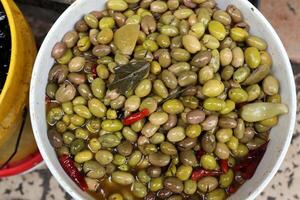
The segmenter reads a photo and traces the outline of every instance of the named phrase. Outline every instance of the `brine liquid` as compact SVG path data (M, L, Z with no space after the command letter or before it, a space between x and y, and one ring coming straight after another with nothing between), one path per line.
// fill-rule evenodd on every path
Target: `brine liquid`
M3 88L4 84L6 80L7 74L9 67L11 51L11 38L10 31L6 14L5 15L4 9L1 3L0 4L0 95Z

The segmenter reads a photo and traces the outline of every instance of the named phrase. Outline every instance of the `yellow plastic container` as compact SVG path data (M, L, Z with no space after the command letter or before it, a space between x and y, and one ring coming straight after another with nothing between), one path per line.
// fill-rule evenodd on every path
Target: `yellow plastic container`
M28 24L21 12L16 5L13 0L0 0L3 5L5 11L8 18L11 34L12 41L11 46L11 56L9 69L6 81L0 96L0 148L11 139L20 128L21 123L23 119L22 114L28 102L28 97L29 87L32 69L36 54L36 48L33 36Z

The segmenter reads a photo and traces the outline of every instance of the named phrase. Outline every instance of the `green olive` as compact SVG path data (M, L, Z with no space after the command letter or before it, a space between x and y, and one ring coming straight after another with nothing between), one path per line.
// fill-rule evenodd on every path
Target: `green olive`
M239 139L233 136L233 137L230 138L230 139L226 144L230 150L236 150L238 147L239 143Z
M171 52L171 57L175 59L176 61L181 62L185 62L189 61L191 56L189 52L187 50L180 48L173 48Z
M141 160L142 158L142 153L139 151L134 151L130 156L128 160L128 165L132 167L136 166Z
M93 116L92 115L90 111L86 106L82 105L75 105L74 108L74 112L80 116L84 118L89 119Z
M99 26L100 30L102 30L106 28L114 29L112 28L115 26L115 22L113 18L114 17L103 17L99 22ZM118 1L120 0L116 0Z
M208 29L211 35L218 39L220 41L224 40L224 39L226 36L226 31L224 25L218 21L213 20L211 21L210 21L208 25Z
M248 67L242 67L238 68L234 73L233 76L233 80L238 83L241 83L246 80L249 76L251 72L250 68Z
M88 107L90 111L94 116L99 117L100 117L100 118L105 116L106 114L106 110L107 110L105 105L99 100L95 98L94 98L90 100L89 99L88 106Z
M103 29L98 33L97 37L97 41L99 44L103 44L104 45L108 44L112 41L113 37L113 31L111 29L107 28L104 29Z
M134 178L133 175L127 172L120 171L116 171L112 173L111 177L112 181L121 185L130 185L134 182Z
M165 135L161 133L158 132L156 133L150 138L150 142L153 144L158 144L162 143L165 139Z
M139 182L135 181L132 186L132 192L134 195L135 196L139 198L144 198L147 194L147 189L145 185Z
M226 100L225 103L225 107L219 112L224 115L229 113L233 111L235 108L235 102L231 100Z
M173 143L182 141L185 137L185 131L183 127L178 126L174 128L172 128L172 129L168 131L167 138L170 142L174 142Z
M234 41L239 42L243 42L247 39L249 35L247 31L241 28L237 27L233 28L230 31L230 36Z
M124 137L124 138L131 142L135 142L136 141L138 136L137 137L137 133L130 128L129 127L125 127L122 129L122 133Z
M194 72L190 71L186 71L184 72L183 72L179 75L178 80L178 84L182 87L184 87L190 85L194 85L197 81L197 74Z
M96 161L100 163L102 165L106 165L112 162L113 160L113 155L110 151L106 150L99 150L95 155L95 157Z
M255 47L261 51L265 50L267 49L267 45L266 41L265 41L261 38L257 36L249 36L246 41L247 44L252 47Z
M206 110L213 111L220 111L226 106L225 101L222 100L217 98L208 98L204 100L203 106Z
M98 139L97 138L93 138L89 140L89 142L88 146L90 150L94 153L100 150L101 146L101 145Z
M213 15L213 19L221 23L225 26L230 25L232 20L229 14L225 11L221 10L216 10L218 11L215 11Z
M160 127L159 125L155 125L149 122L145 124L141 132L142 134L149 138L150 137L154 135L159 128Z
M220 43L218 39L211 35L207 34L205 34L202 39L202 41L205 47L211 49L218 49L220 45Z
M141 101L140 97L139 97L135 95L132 96L130 96L125 102L125 106L124 104L125 109L131 112L133 112L137 110L139 108Z
M214 177L208 176L203 178L198 181L198 189L202 192L210 192L214 190L218 187L218 180Z
M168 118L168 114L164 112L155 112L151 114L149 118L149 120L152 124L157 125L161 125L167 122Z
M221 159L228 159L229 155L230 155L230 151L226 145L226 144L218 142L216 145L215 151L214 152L217 157Z
M151 3L150 8L150 9L152 12L163 13L168 9L168 7L166 3L167 2L161 1L155 1Z
M182 43L186 50L193 54L201 50L201 44L196 36L190 35L184 35L182 38Z
M230 99L236 103L240 103L245 102L248 100L248 93L244 90L241 88L233 88L229 90L228 94Z
M262 84L263 86L263 91L268 95L273 95L278 94L279 90L279 82L274 76L270 75L268 76L264 79Z
M198 22L194 24L191 26L191 32L192 30L194 35L195 33L195 36L199 39L203 36L205 32L205 28L204 24L200 22L199 24Z
M191 195L195 193L197 189L197 182L192 180L186 180L184 183L184 193L189 194L187 195Z
M216 137L219 142L223 142L224 143L228 142L231 138L233 134L233 133L232 129L219 129L216 133Z
M95 97L99 98L100 99L104 98L106 90L105 83L102 79L98 78L96 78L91 84L91 89Z
M120 131L123 127L123 125L120 120L104 120L101 125L102 129L106 130L104 131L113 132Z
M224 90L224 85L221 81L215 80L210 80L206 82L202 88L202 92L205 96L210 97L215 97L221 94Z
M201 125L197 124L192 124L188 126L187 125L186 131L186 135L191 138L195 138L199 137L199 134L200 136L202 130Z
M179 31L176 26L168 25L163 25L160 29L160 33L166 35L170 37L174 37L178 35L179 33Z
M221 200L226 199L226 194L224 190L222 189L216 189L212 191L207 194L207 200Z
M163 182L163 178L161 177L157 177L159 178L152 178L150 182L149 187L150 191L156 192L157 191L163 188L164 187Z
M106 133L108 134L101 135L99 138L99 140L101 144L101 146L105 147L109 147L109 148L118 146L120 144L121 140L121 138L119 138L116 134L110 133Z
M163 141L160 145L160 149L164 154L173 156L177 154L177 150L175 146L175 145L172 144L172 143L164 141L164 143Z
M200 163L203 168L207 170L214 170L216 168L217 164L217 163L214 157L208 154L206 154L202 156L201 157Z
M184 107L181 101L180 101L176 99L171 99L167 101L163 104L163 106L162 107L165 112L169 114L178 114L182 112L183 112L184 108Z
M99 162L93 161L88 161L86 162L85 162L83 166L83 170L86 174L88 177L93 178L97 178L95 179L102 178L105 174L105 168L98 163Z
M233 56L232 60L231 65L236 68L241 67L244 63L244 54L243 50L239 47L236 47L232 49L232 56Z
M86 129L80 128L79 128L75 130L75 134L76 138L80 138L86 140L88 138L89 134L89 133Z
M163 98L167 98L169 95L168 89L167 88L163 82L164 81L159 80L155 80L153 84L153 89L154 93Z
M123 196L122 195L118 193L114 193L114 194L109 195L108 200L123 200Z
M261 61L260 53L258 49L254 47L249 47L245 50L244 55L245 53L245 61L250 68L254 69L256 68L260 65Z
M146 108L149 110L149 113L153 113L157 108L158 104L157 100L151 97L148 97L144 99L141 103L139 110L142 110Z

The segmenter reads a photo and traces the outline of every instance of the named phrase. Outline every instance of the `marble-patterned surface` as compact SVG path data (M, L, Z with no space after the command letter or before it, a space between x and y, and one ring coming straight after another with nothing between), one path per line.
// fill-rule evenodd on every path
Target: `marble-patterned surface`
M47 168L44 166L39 169L25 175L17 176L8 178L0 179L0 200L67 200L72 199L69 195L64 192ZM298 113L296 130L290 147L287 155L279 171L268 186L256 200L296 200L300 199L300 192L299 188L300 184L300 109ZM30 6L23 3L20 7L27 17L29 22L32 26L38 44L40 44L53 23L59 15L61 11L57 11ZM295 73L295 77L297 85L298 95L298 102L300 99L300 65L294 65L293 68Z

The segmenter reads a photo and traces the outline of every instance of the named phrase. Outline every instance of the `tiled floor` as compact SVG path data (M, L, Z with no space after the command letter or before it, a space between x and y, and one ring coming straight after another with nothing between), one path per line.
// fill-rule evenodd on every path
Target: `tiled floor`
M52 176L48 169L44 165L44 167L28 174L4 179L0 179L0 200L49 200L53 199L57 200L72 199L69 195L65 193ZM291 146L283 164L273 180L257 199L260 200L296 200L300 199L300 189L299 191L300 181L300 113L298 117L296 129ZM21 5L21 8L25 14L33 27L34 34L36 35L37 41L39 45L50 28L52 23L56 20L60 13L52 10L39 9L26 5ZM280 23L275 19L274 13L278 14L282 11L275 12L277 11L267 10L273 8L269 5L264 5L271 2L275 4L281 2L288 2L283 0L284 1L261 0L264 4L262 7L266 16L273 20L272 23L275 27L278 25L279 34L281 34L281 27L284 22ZM298 98L300 101L300 65L294 65L293 68L296 79L298 94ZM288 46L292 45L296 48L290 52L293 59L296 52L299 56L299 36L295 38L298 39L298 43L291 44L290 42L284 43ZM290 6L299 6L299 0L290 0ZM285 34L283 31L282 35L284 41L288 40ZM293 22L300 27L299 18L296 19L299 19ZM294 37L292 32L289 36ZM296 35L300 34L299 30ZM280 4L285 6L288 4ZM289 9L288 11L294 12Z

